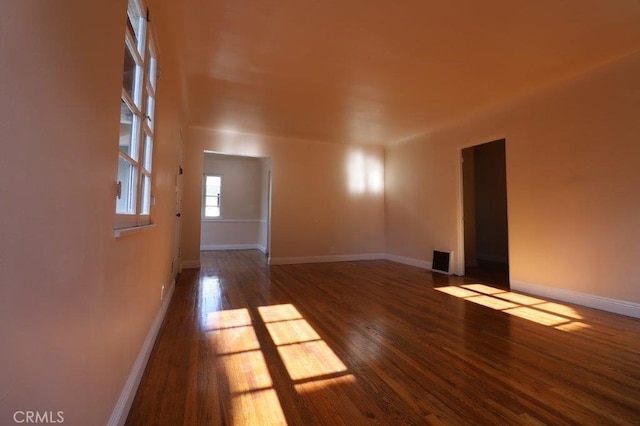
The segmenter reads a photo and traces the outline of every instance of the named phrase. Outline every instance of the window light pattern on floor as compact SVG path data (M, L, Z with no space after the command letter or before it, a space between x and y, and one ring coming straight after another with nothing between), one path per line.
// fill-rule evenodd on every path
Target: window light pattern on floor
M435 288L435 290L478 304L544 325L553 327L559 330L572 331L589 328L589 324L579 321L583 319L574 309L568 306L538 298L508 291L481 284L469 284L460 286L451 286Z
M234 309L219 311L210 311L219 282L212 280L204 286L201 310L201 325L206 328L212 350L216 355L216 366L227 382L231 396L232 415L231 424L236 425L262 424L268 418L269 424L286 425L286 420L254 326L261 320L275 346L297 392L304 393L346 383L356 383L355 378L340 359L293 305L287 304L257 307L257 314L253 308Z
M209 341L216 356L217 369L225 375L232 397L232 425L258 424L262 419L269 419L270 424L279 425L287 424L277 393L273 387L273 383L253 325L249 311L244 308L224 311L208 312L205 316L205 323L208 330Z
M293 381L302 381L310 379L323 379L336 374L343 375L347 368L304 318L300 314L292 304L259 307L258 310L267 329L290 376Z

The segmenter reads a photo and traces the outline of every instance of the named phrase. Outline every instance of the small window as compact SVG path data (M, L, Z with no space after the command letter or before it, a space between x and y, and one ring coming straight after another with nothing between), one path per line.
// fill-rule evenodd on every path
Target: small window
M216 218L221 217L221 200L222 176L218 175L205 175L204 181L203 200L203 218Z

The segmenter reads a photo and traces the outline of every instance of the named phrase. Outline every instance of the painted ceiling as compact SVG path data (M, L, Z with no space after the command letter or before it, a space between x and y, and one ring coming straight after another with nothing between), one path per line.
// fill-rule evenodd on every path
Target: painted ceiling
M629 0L341 0L159 0L171 22L172 36L184 75L191 124L222 130L332 142L368 144L389 144L418 135L559 80L640 49L640 0Z

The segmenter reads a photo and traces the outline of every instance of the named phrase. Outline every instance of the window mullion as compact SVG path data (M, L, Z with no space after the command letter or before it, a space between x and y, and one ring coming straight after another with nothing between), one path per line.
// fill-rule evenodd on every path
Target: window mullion
M144 153L144 139L144 118L143 114L139 114L140 124L137 129L137 173L138 177L137 182L137 189L136 210L136 221L139 226L139 218L141 214L144 195L143 190L143 179L142 166L144 159L143 157Z
M132 111L135 114L139 116L143 116L143 114L140 108L136 105L134 101L130 96L127 91L123 88L122 93L122 98L127 105Z
M143 58L136 45L135 40L127 29L125 42L135 61L138 66L143 66L144 62Z
M138 166L138 162L136 161L130 156L126 153L122 151L120 151L119 154L123 159L129 163L134 166Z

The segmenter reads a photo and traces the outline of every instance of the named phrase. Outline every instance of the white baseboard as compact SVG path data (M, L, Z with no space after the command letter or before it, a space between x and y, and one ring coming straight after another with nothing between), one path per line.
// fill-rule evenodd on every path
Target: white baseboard
M261 250L260 246L257 244L223 244L219 245L201 245L200 250L203 251L229 250L245 250L256 249Z
M146 366L149 357L153 348L156 338L161 326L174 292L175 286L175 280L172 280L160 308L143 344L129 375L107 425L110 426L121 426L125 424L130 409Z
M181 269L199 269L201 266L200 260L183 260L181 263Z
M384 258L387 260L408 265L426 269L431 270L432 266L432 262L424 260L418 259L389 254L385 254Z
M289 257L269 258L269 265L301 264L306 263L321 263L340 262L349 261L372 260L384 259L385 255L381 253L370 253L366 254L335 255L299 257Z
M628 316L636 318L640 318L640 304L631 302L584 293L553 287L516 280L510 280L510 288L513 290L549 298L606 311Z

